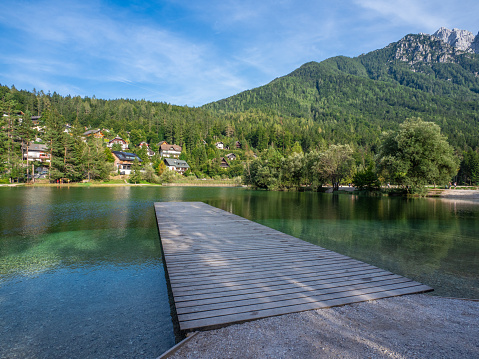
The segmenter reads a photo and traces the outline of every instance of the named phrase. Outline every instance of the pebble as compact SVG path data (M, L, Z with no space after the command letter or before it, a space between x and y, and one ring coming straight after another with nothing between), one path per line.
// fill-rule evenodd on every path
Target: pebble
M252 359L267 358L408 358L479 358L479 302L445 298L427 295L408 295L332 308L296 313L234 325L214 330L201 332L185 344L170 358L181 359L194 359L207 358L211 359L242 358Z

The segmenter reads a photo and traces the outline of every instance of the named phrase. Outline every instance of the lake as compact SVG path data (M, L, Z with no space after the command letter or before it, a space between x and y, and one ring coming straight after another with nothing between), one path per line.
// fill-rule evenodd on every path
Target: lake
M240 188L177 187L107 187L103 188L3 187L0 191L0 350L0 358L156 358L175 343L160 247L153 205L154 201L201 201L324 247L405 276L435 288L433 295L479 299L479 202L463 200L415 199L311 193L254 191Z

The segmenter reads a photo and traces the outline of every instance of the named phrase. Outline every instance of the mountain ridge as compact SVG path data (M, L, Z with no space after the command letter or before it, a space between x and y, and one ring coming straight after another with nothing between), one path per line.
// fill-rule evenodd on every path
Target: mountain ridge
M437 38L462 51L477 53L479 53L479 46L476 45L479 44L479 32L477 36L476 36L471 32L467 30L462 30L455 28L451 30L442 26L441 28L431 35Z
M218 113L240 113L254 110L286 117L294 117L311 119L327 126L334 122L337 129L345 125L350 125L354 128L376 126L383 130L392 129L407 118L418 117L438 123L442 128L447 128L450 137L458 147L466 145L479 146L479 141L473 137L479 137L479 55L459 48L448 43L433 35L421 34L409 34L383 48L353 58L342 56L333 57L320 62L312 61L304 64L287 75L277 78L265 85L203 106ZM458 132L457 127L468 130Z

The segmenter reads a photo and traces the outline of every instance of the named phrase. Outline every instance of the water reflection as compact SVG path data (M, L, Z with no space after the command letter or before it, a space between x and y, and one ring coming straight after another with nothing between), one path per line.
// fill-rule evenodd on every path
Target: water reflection
M174 339L153 205L154 201L201 201L327 248L422 282L436 289L435 294L448 296L479 298L479 202L459 200L413 199L311 193L254 191L234 188L162 187L48 188L0 188L0 336L2 340L1 357L100 357L105 358L156 357L175 343Z
M353 195L334 195L314 193L293 193L283 192L275 193L246 191L243 196L225 199L208 201L209 203L284 232L324 247L409 277L429 285L436 289L434 294L459 297L479 298L479 220L479 202L455 200L394 198L388 197L364 197Z
M2 342L0 357L39 357L58 358L71 357L94 358L125 358L138 357L155 358L174 344L174 338L156 223L151 201L152 197L132 196L129 187L103 190L71 188L29 188L0 190L0 335Z

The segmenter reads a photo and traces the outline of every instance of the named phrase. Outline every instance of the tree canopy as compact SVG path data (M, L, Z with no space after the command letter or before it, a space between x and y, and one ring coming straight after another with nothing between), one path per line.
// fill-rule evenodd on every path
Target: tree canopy
M439 126L434 123L424 121L417 118L407 120L399 126L399 130L385 134L379 150L379 168L386 179L412 188L418 188L427 184L447 184L458 171L458 161L454 154L453 148L449 145L445 136L441 134Z

